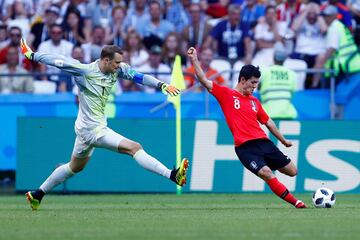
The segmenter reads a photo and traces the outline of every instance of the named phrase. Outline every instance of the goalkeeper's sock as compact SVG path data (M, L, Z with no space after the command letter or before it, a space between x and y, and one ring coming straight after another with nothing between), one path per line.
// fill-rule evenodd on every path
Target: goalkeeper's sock
M45 192L40 189L37 190L32 192L32 196L36 199L40 201L41 201L43 197L45 194Z
M160 162L156 159L148 154L142 149L139 149L133 156L133 157L137 162L140 165L144 168L150 171L158 174L163 176L167 178L170 178L171 170L166 167Z
M297 200L288 190L281 182L280 183L276 177L266 181L272 191L278 196L291 204L295 206Z
M40 187L40 188L44 193L48 193L49 192L55 187L66 180L67 179L75 174L71 169L70 167L70 163L66 163L66 164L60 166L55 169L52 173L45 181Z

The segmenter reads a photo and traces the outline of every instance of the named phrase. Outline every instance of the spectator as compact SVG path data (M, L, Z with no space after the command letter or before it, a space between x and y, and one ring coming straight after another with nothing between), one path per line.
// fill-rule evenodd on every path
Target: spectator
M49 30L51 25L55 24L59 18L60 14L60 8L56 5L52 5L47 8L46 7L45 13L43 19L43 21L35 23L31 28L30 32L27 39L27 42L31 45L34 50L37 50L40 43L45 41L49 39L50 37Z
M186 58L183 53L182 50L182 44L180 36L175 32L171 32L166 36L162 49L162 58L163 62L169 66L171 68L172 68L176 55L180 55L181 59L181 62L182 66L186 66Z
M80 12L80 16L88 18L88 17L92 18L94 14L94 10L99 6L95 4L100 1L98 0L65 0L67 1L61 0L57 0L53 1L56 2L61 5L61 16L66 16L69 10L71 10L75 9Z
M315 3L309 3L306 8L294 21L292 25L292 28L296 35L296 39L295 52L291 56L292 58L304 60L307 64L308 68L313 68L314 66L317 55L325 53L325 35L327 30L327 26L324 20L320 15L319 5ZM307 74L305 85L305 89L310 86L313 75L311 74Z
M1 49L9 45L10 39L9 41L7 29L7 25L3 23L0 23L0 49Z
M256 41L256 49L257 51L254 57L252 64L256 66L257 65L261 67L267 67L273 64L274 47L277 42L282 42L282 38L279 34L279 26L276 19L276 12L274 6L267 6L265 12L265 19L257 24L255 28L255 32L254 37Z
M103 46L106 45L105 38L105 29L101 26L95 26L92 30L92 37L91 42L87 43L81 45L85 52L85 58L84 56L85 63L89 63L93 61L94 61L100 57L101 51Z
M130 65L134 67L135 68L140 66L145 63L148 59L149 55L143 46L140 35L134 30L133 30L129 32L125 41L125 49L129 55L130 63Z
M19 7L15 5L21 4L23 7L26 14L26 17L31 18L34 14L35 13L34 8L34 3L33 1L21 0L1 0L0 3L0 21L4 21L5 22L11 19L15 19L17 14L18 8Z
M200 64L205 74L206 78L210 80L215 82L220 85L226 85L226 82L224 78L214 69L210 67L210 64L213 59L214 55L213 49L209 48L202 48L199 57ZM195 71L194 66L191 66L184 71L188 74L185 75L185 80L187 88L192 88L196 82L195 77ZM198 92L203 91L204 87L200 86L196 88L192 90Z
M290 27L292 23L296 16L297 16L305 9L306 5L301 2L303 1L299 0L286 0L286 2L281 4L276 7L277 20L284 23L285 27Z
M69 57L71 56L71 52L73 47L72 43L62 38L64 34L62 26L58 24L53 24L50 28L50 39L41 43L39 46L39 52L49 52L62 55Z
M0 21L6 22L11 16L12 14L12 0L1 0L0 3Z
M191 2L190 0L173 0L171 1L167 1L167 3L169 3L166 13L166 20L167 20L172 23L175 27L176 32L180 32L183 31L184 27L188 25L190 21L189 10L189 9Z
M22 33L20 28L16 26L12 26L8 31L9 37L9 41L8 45L0 50L0 64L3 64L7 62L7 52L10 46L11 47L19 47L20 45L20 41ZM20 52L19 55L19 62L23 64L20 65L26 69L31 69L31 63L24 58Z
M61 4L61 16L65 16L70 9L75 9L79 11L81 16L85 18L89 18L93 17L95 8L99 7L98 6L97 4L101 1L99 0L69 0L63 1L57 0L54 2L58 2L58 4Z
M292 54L294 47L295 35L291 28L294 19L305 9L306 5L302 3L302 0L286 0L286 2L281 4L276 7L277 13L277 19L278 23L280 26L279 33L284 39L284 43L288 54Z
M112 16L111 20L109 24L106 28L106 37L107 35L105 42L109 44L113 44L123 48L124 44L124 40L126 37L126 33L124 21L126 16L126 12L125 8L120 6L117 6L112 9Z
M240 21L241 15L241 10L240 6L231 4L228 9L229 14L228 19L222 21L217 24L212 30L210 34L205 43L204 43L206 47L212 47L215 51L219 57L226 58L233 62L241 58L248 65L251 61L252 57L252 53L251 40L249 36L248 28Z
M124 23L125 21L125 29L127 30L132 29L136 29L138 25L142 22L146 22L150 18L149 11L147 4L147 0L136 0L129 3L129 7L126 16ZM132 6L131 3L135 3Z
M80 46L74 46L72 50L71 57L76 60L77 60L81 63L86 63L85 60L85 53L84 49Z
M348 0L348 5L350 9L352 15L355 21L356 25L356 26L354 30L354 35L355 41L357 45L360 45L360 0Z
M9 74L9 76L0 76L0 94L17 93L30 93L34 91L34 86L33 79L29 76L11 76L11 74L24 74L29 73L19 65L19 52L18 47L14 46L9 46L7 52L6 61L8 63L0 65L0 72L3 74Z
M93 9L92 16L92 20L93 26L97 26L99 25L103 27L109 26L108 25L111 18L112 9L111 2L110 0L99 0L99 4L98 5L97 4L95 9Z
M16 26L20 28L22 32L23 37L26 38L29 32L30 26L30 21L28 17L28 15L30 15L25 8L25 2L24 2L21 0L15 0L13 4L13 10L12 14L11 19L8 20L8 25L9 27Z
M296 89L296 77L295 72L282 66L287 57L287 53L285 49L275 49L274 56L274 61L275 65L265 69L262 72L260 89L261 101L263 105L264 109L267 113L272 119L295 119L297 116L297 112L291 101L293 94Z
M342 23L337 19L338 11L337 6L329 5L322 11L325 21L328 26L326 37L326 43L325 45L326 49L325 53L317 56L315 64L315 68L320 68L333 69L335 72L336 79L338 84L346 75L356 73L360 71L360 55L357 47L354 41L354 39L349 29ZM320 86L320 82L321 74L315 74L312 83L311 87L316 88ZM326 77L329 75L325 75Z
M241 18L241 22L246 25L248 29L253 29L256 25L259 19L265 15L265 7L261 4L257 3L257 0L245 0L245 2L242 11Z
M190 47L190 46L194 46L194 47L199 49L205 40L208 36L212 28L212 26L205 21L205 14L201 7L199 3L192 3L190 6L189 10L190 16L191 21L190 24L185 27L182 34L183 38L183 42L184 46L183 47L184 51Z
M69 57L71 57L71 52L73 47L72 43L64 39L63 38L63 29L61 25L59 24L53 24L50 28L50 39L41 43L39 46L38 51L44 53L50 52L56 54L63 55ZM59 74L61 73L59 69L55 67L43 65L40 65L40 72L50 74L54 74L50 76L50 80L57 82L58 86L61 82L61 78L59 78ZM42 77L43 80L47 79L46 77Z
M151 1L149 5L150 19L142 20L136 27L137 32L144 38L151 37L151 35L153 35L163 40L167 35L170 32L174 31L175 29L173 24L166 20L162 19L162 10L159 2L155 1ZM146 39L143 40L146 41Z
M220 18L224 17L228 15L228 9L229 11L228 5L229 7L230 0L217 0L215 1L208 1L208 3L206 9L206 14L207 14L214 18Z
M352 18L350 8L342 3L341 1L337 0L328 0L326 3L321 6L321 10L325 9L327 6L332 5L336 7L338 11L337 19L340 21L347 27L351 30L352 30Z
M161 54L162 50L160 46L156 45L153 45L150 50L149 53L149 59L147 62L136 69L137 71L150 74L157 78L158 79L166 83L170 84L171 78L171 70L169 66L165 64L161 63ZM145 92L152 93L156 91L156 89L145 86L144 85L144 90Z
M64 28L64 38L75 45L79 45L86 43L87 41L84 31L84 21L79 11L75 8L70 8L67 12L64 18L63 24L62 24Z
M84 49L80 46L74 46L72 50L71 57L76 60L77 60L81 63L86 63L85 60L85 53ZM75 81L74 76L70 75L69 74L69 78L66 80L71 82L71 86L69 83L68 87L71 88L72 86L72 92L75 96L76 94L76 101L78 105L78 87L75 83Z

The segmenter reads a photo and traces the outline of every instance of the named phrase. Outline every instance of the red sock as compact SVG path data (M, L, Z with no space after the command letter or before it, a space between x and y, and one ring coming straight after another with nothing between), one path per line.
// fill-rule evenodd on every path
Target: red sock
M281 182L280 183L276 177L267 181L267 183L272 191L278 196L291 204L295 206L297 200L288 190Z

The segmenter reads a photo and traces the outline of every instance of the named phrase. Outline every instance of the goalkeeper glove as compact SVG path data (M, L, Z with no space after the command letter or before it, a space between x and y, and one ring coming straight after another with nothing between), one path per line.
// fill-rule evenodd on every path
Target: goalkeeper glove
M162 82L160 83L159 84L159 89L161 89L164 94L167 95L169 94L171 96L176 96L180 94L180 90L174 86L172 85L167 84L167 83Z
M23 39L25 38L21 38L20 42L20 46L22 54L28 59L33 61L34 57L34 53L31 49L27 44L25 40Z

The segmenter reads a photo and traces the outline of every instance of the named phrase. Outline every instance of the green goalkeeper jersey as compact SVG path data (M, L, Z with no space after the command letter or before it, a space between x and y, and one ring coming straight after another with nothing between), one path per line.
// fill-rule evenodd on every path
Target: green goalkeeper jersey
M113 86L119 78L134 81L141 83L143 76L144 75L131 69L129 65L125 63L121 63L119 70L115 73L111 74L105 74L99 70L99 59L89 64L83 64L76 60L62 56L48 53L35 53L34 58L35 61L48 65L54 66L72 74L79 89L79 110L75 125L75 129L78 131L94 131L98 135L105 126L106 128L107 122L105 112L105 107Z

